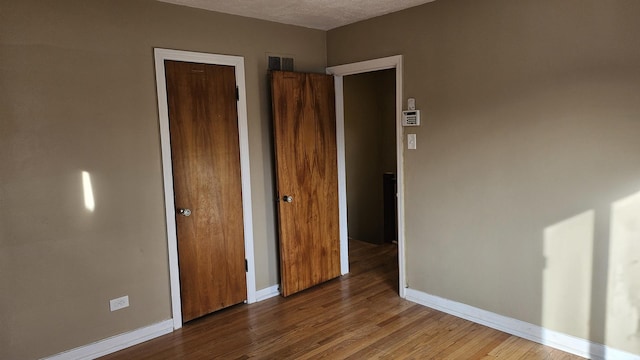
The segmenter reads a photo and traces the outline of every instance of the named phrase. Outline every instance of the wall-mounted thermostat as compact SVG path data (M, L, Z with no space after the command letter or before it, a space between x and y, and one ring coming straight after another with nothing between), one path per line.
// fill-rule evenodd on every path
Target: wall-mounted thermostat
M406 111L402 111L402 125L405 126L419 126L420 124L420 110L408 110Z

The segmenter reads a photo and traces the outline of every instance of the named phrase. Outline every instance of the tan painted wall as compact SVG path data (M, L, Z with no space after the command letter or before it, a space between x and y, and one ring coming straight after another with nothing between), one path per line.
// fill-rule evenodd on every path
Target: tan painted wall
M396 70L380 71L380 83L382 85L378 87L380 100L380 110L382 121L382 173L389 172L396 173L397 167L396 127Z
M639 354L640 345L638 333L639 293L637 283L628 279L640 278L639 254L622 256L633 253L630 238L640 239L640 215L628 210L636 208L640 186L640 25L640 1L557 0L439 0L429 4L329 31L327 40L329 66L393 55L404 54L404 97L415 97L423 115L423 125L416 129L418 150L405 152L407 282L411 288L577 336ZM624 312L607 307L607 296L611 296Z
M344 77L345 148L346 156L348 227L349 237L360 240L375 243L383 243L383 172L395 172L395 118L394 114L395 102L395 70L385 70Z
M0 358L34 358L55 353L170 318L160 159L152 48L161 47L245 56L246 64L255 241L258 289L278 283L272 194L273 184L265 53L295 54L297 70L323 71L327 52L332 65L398 54L405 55L405 97L416 97L425 124L418 129L418 150L405 152L407 248L408 278L412 288L572 334L586 333L590 339L639 354L637 331L638 277L638 211L640 184L640 37L640 3L630 0L550 0L500 1L444 0L325 33L143 0L98 2L26 0L0 3ZM91 172L96 199L96 212L88 213L83 206L81 171ZM109 313L107 300L126 294L132 298L130 309ZM553 311L575 310L573 318L546 323ZM566 287L556 279L569 276Z
M1 1L0 14L0 359L27 359L50 355L170 318L169 287L159 133L152 48L158 47L244 56L246 69L257 281L258 290L278 283L274 210L270 119L266 75L266 53L293 54L298 70L323 72L326 64L326 33L317 31L143 0L81 1ZM84 208L81 171L90 172L95 198L95 210L92 214ZM125 295L130 296L130 308L110 313L108 300Z

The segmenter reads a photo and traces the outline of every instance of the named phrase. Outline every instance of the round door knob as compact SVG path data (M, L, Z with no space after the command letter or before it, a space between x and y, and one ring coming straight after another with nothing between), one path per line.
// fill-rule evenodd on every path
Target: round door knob
M191 210L189 209L178 209L178 213L183 216L187 217L191 215Z
M284 195L286 196L282 196L284 197L282 198L284 202L291 203L293 201L293 197L288 195Z

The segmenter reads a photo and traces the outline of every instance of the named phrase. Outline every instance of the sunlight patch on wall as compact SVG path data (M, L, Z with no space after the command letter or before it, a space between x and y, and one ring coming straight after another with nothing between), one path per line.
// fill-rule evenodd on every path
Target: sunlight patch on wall
M612 204L611 219L607 300L606 336L606 345L636 354L640 354L640 192Z
M544 231L543 249L546 264L543 273L543 302L542 323L543 327L585 339L589 338L590 327L591 293L595 211L590 210L548 227Z
M84 204L86 209L92 213L95 209L95 204L94 197L91 180L90 174L86 171L82 171L82 182L83 186Z

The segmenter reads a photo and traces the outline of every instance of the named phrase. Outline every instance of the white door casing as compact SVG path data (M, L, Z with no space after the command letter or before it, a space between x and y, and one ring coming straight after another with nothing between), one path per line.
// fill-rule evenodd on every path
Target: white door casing
M243 57L154 48L154 50L161 145L163 172L168 255L172 317L174 330L182 327L182 318L179 275L175 211L168 112L164 61L169 60L231 66L235 68L236 83L238 87L238 100L237 104L241 178L244 232L245 255L248 267L246 276L247 298L247 303L252 303L256 301L255 267L254 254L252 210L249 165L248 126L244 61Z
M399 296L406 298L405 234L404 209L404 180L403 157L403 131L401 113L403 106L403 74L402 67L403 59L402 55L388 57L348 64L329 67L326 70L327 74L335 75L336 117L336 131L338 158L339 213L340 217L341 269L342 275L349 272L348 248L346 178L345 140L344 127L344 104L343 77L351 75L389 69L396 69L396 146L397 168L397 204L398 210L397 215L398 235Z

